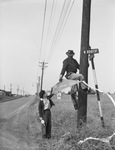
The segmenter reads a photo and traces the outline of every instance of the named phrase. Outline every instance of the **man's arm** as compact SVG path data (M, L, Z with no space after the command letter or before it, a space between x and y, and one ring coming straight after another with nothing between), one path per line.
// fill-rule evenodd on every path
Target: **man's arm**
M75 60L77 65L77 69L80 69L80 64L76 61L78 60Z
M67 61L65 59L63 62L63 66L61 72L59 76L59 81L62 81L63 75L64 77L65 72L67 69Z

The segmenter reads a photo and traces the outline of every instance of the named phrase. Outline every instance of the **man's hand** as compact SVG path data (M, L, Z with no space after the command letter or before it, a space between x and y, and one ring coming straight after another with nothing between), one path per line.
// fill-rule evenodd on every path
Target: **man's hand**
M62 82L62 79L63 77L60 73L59 77L59 81Z

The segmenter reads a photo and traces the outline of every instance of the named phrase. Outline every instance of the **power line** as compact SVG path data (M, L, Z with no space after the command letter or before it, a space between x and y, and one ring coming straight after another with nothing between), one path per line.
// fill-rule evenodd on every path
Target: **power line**
M56 10L54 8L55 0L53 0L53 2L51 12L50 19L48 27L48 30L46 38L45 46L44 50L45 49L48 41L48 38L51 27L52 19L54 14L52 13Z
M62 34L64 28L68 19L73 6L75 0L73 0L72 5L71 5L67 15L67 17L66 17L61 30L57 40L57 42L54 46L55 49L57 45Z
M51 57L52 54L54 49L57 45L61 36L62 32L64 28L70 13L75 0L64 0L63 4L59 18L55 33L54 34L50 49L49 50L49 54L47 60L48 60L47 63ZM46 39L45 48L47 43L47 42L49 34L50 34L52 19L54 14L52 13L56 10L54 8L55 0L54 0L52 6L50 18L49 23L47 35ZM41 42L40 55L41 57L42 48L43 44L44 32L45 25L46 13L47 1L45 2L44 15L43 24L42 35Z
M64 0L61 12L59 18L57 26L52 40L51 44L48 43L48 36L52 34L50 34L51 32L49 31L52 31L51 28L52 19L54 14L52 13L56 10L54 8L55 0L53 0L53 2L51 12L49 23L48 29L46 37L45 46L44 50L45 50L47 45L47 53L44 54L48 56L47 57L46 59L44 58L46 60L49 62L50 59L54 50L57 46L62 34L64 28L68 18L74 2L76 0ZM43 25L42 32L41 43L40 52L39 61L40 59L43 48L43 42L44 36L45 26L46 14L47 0L45 2L44 14ZM49 48L49 53L48 51Z
M56 31L55 31L52 43L49 54L50 55L52 51L52 46L55 41L57 34L59 30L60 21L62 17L63 12L66 1L67 0L64 0L63 6L61 12L58 23L56 29Z
M58 28L60 26L59 30L56 31L54 37L50 50L49 56L48 57L48 61L49 61L51 57L51 53L52 54L54 49L56 49L56 47L58 44L60 38L62 34L64 28L69 16L73 6L75 0L71 0L73 1L68 1L70 2L65 5L65 3L63 9L64 9L65 6L65 12L63 11L63 13L60 18L62 19L60 19L61 21L60 25L58 22Z
M39 60L40 60L42 48L43 42L44 29L45 23L46 11L47 4L47 0L45 0L45 4L44 13L43 24L42 33L41 42L40 51Z
M66 17L63 24L59 34L55 43L52 48L52 49L56 49L57 46L60 39L65 26L68 19L73 6L75 0L73 0L73 1L70 7ZM49 61L51 56L51 54L49 57Z

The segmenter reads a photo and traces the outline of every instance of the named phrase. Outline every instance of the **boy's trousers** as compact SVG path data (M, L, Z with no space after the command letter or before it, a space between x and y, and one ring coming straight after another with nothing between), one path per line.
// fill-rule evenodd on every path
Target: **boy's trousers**
M44 109L44 113L43 118L45 122L45 125L42 125L42 137L45 138L51 138L51 113L50 109L46 109L45 111Z

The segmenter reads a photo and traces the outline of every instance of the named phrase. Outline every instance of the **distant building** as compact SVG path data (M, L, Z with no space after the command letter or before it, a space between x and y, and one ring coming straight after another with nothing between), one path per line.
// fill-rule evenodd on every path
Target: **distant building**
M0 90L0 96L5 96L6 94L4 90Z
M11 91L7 91L3 90L0 89L0 96L12 96L12 92Z

